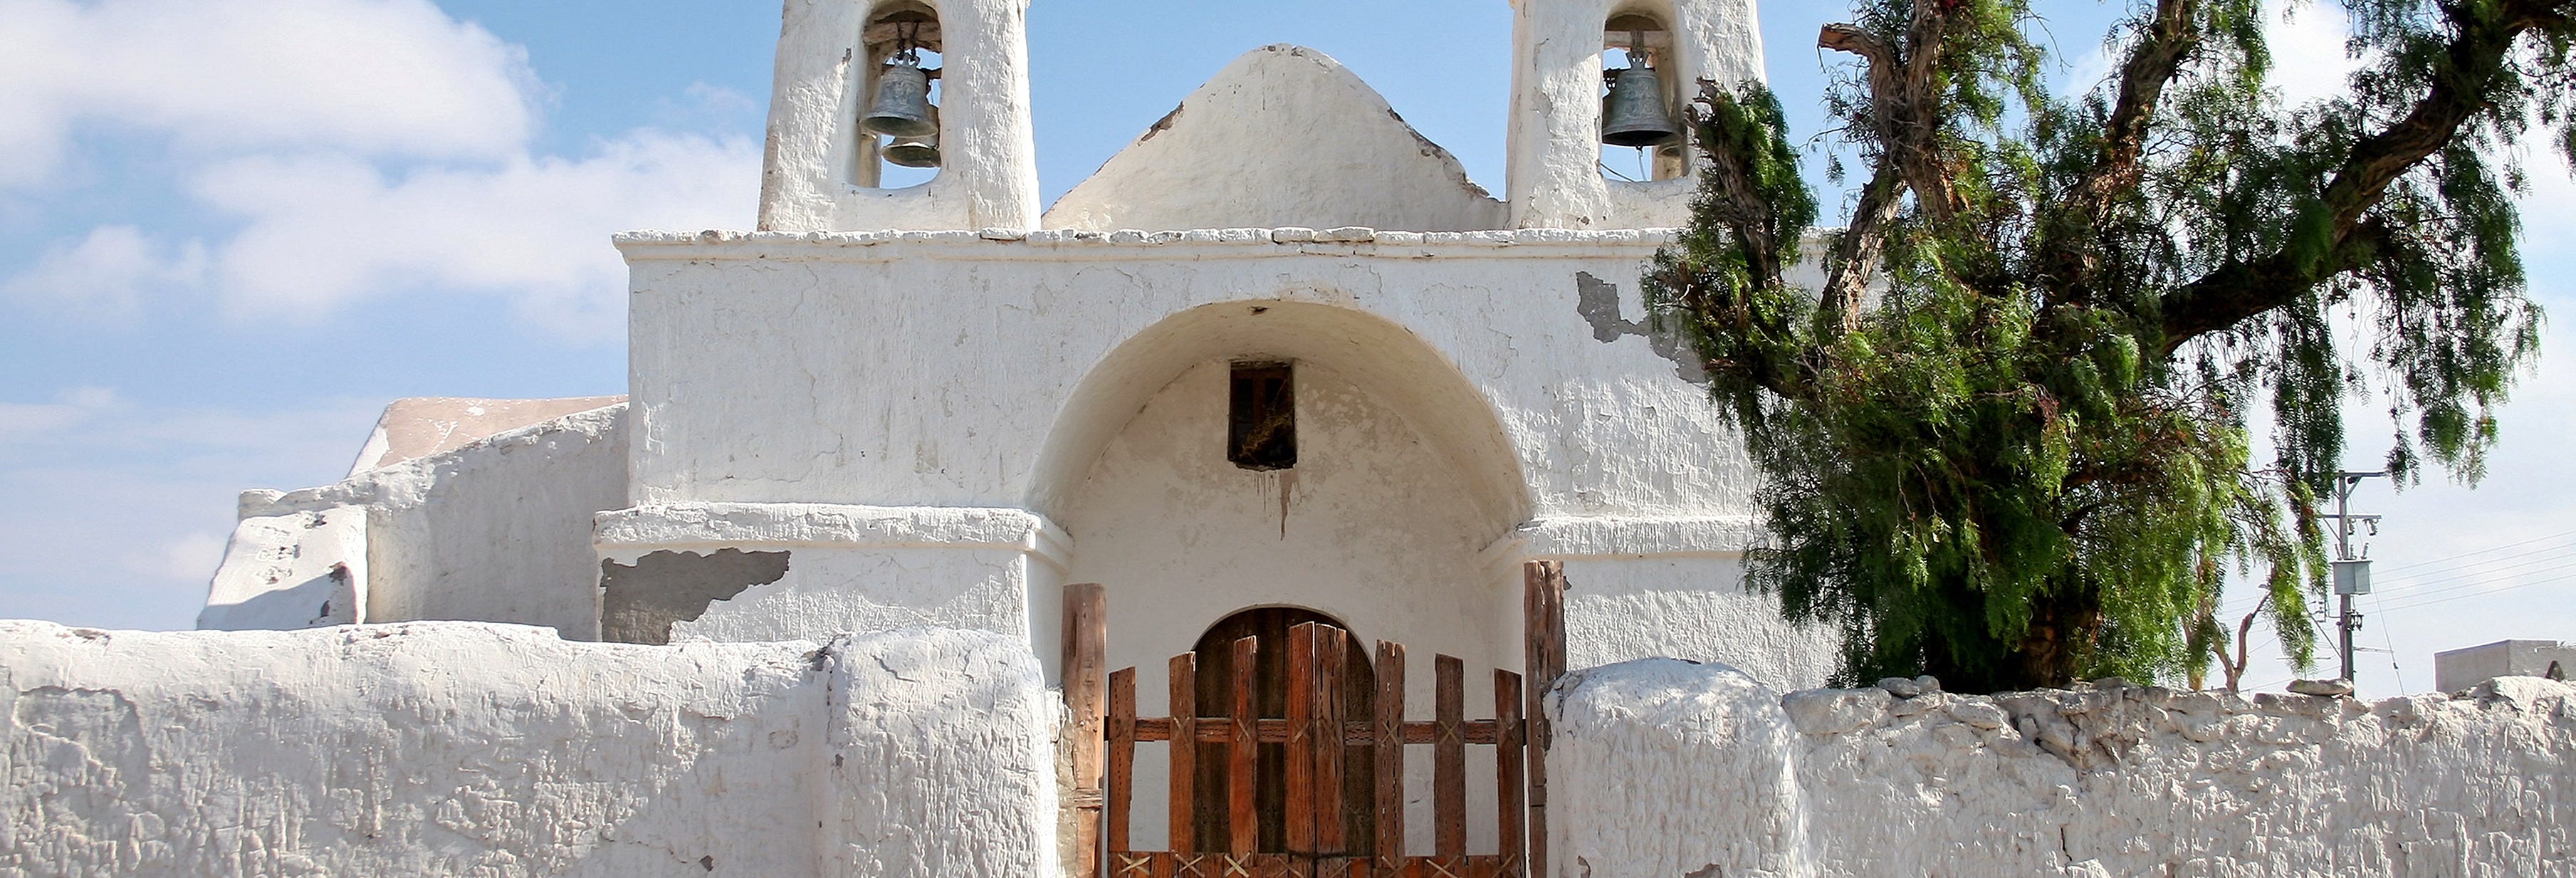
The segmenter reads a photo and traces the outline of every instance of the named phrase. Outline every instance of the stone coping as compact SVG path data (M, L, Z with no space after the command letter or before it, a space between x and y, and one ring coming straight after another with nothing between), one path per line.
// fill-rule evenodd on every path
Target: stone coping
M1127 259L1136 248L1179 248L1211 255L1254 257L1300 254L1418 258L1452 255L1486 257L1642 257L1679 237L1675 229L1574 230L1536 229L1441 232L1386 231L1362 227L1324 229L1285 227L1170 231L984 230L831 232L635 231L615 235L614 244L630 259L689 259L716 256L756 257L777 254L826 256L834 252L901 245L907 251L924 248L976 257L1061 259L1091 254Z

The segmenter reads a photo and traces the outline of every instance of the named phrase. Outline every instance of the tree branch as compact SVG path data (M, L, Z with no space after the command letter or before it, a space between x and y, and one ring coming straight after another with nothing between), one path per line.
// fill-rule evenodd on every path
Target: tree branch
M2070 209L2061 214L2063 243L2055 247L2045 274L2068 301L2089 301L2090 277L2099 264L2100 253L2090 240L2108 216L2117 193L2133 190L2144 169L2140 160L2164 90L2206 39L2199 26L2200 0L2160 0L2141 40L2131 51L2120 71L2118 96L2104 127L2102 144L2092 166L2073 190Z
M2313 211L2320 212L2328 239L2318 258L2301 260L2287 247L2273 254L2223 265L2166 295L2161 308L2167 355L2199 335L2225 330L2250 317L2290 303L2326 279L2361 266L2376 249L2376 236L2366 230L2365 215L2380 204L2389 186L2453 139L2467 122L2490 106L2490 92L2505 75L2505 58L2521 35L2541 26L2564 27L2569 18L2560 8L2576 6L2571 0L2507 0L2495 16L2475 19L2456 11L2450 16L2458 29L2431 77L2431 86L2403 118L2356 142L2330 179ZM2299 218L2304 228L2317 213Z
M1845 331L1857 325L1867 288L1884 253L1889 226L1901 212L1904 195L1910 190L1936 223L1945 223L1956 211L1956 196L1938 156L1939 97L1937 68L1945 28L1940 3L1917 3L1905 34L1903 55L1886 41L1852 24L1827 24L1820 31L1818 46L1863 58L1872 116L1871 132L1879 147L1871 178L1863 188L1853 218L1837 242L1829 263L1821 306L1834 314Z

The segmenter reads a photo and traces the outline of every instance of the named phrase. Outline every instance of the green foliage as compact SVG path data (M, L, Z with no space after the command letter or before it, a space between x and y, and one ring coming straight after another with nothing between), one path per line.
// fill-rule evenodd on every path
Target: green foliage
M1708 362L1712 389L1766 480L1759 499L1774 541L1751 558L1751 583L1778 596L1786 617L1842 631L1845 680L1934 672L1962 689L2051 685L2100 674L2166 680L2196 673L2226 634L2210 614L2230 573L2256 579L2284 646L2303 667L2314 654L2307 599L2323 591L2326 558L2313 500L2346 449L2345 401L2374 392L2410 430L2394 438L2389 466L2413 479L2423 458L2474 481L2497 432L2490 413L2537 354L2539 310L2523 296L2512 145L2541 125L2576 167L2575 0L2352 0L2355 57L2371 59L2345 96L2294 108L2269 89L2260 0L2165 0L2144 4L2110 41L2125 62L2088 94L2061 100L2046 89L2027 0L1859 0L1853 24L1828 28L1824 45L1861 57L1824 96L1856 165L1869 169L1846 229L1822 235L1825 286L1807 290L1784 281L1817 210L1775 97L1759 84L1703 85L1695 136L1705 163L1690 227L1656 258L1644 283L1661 319L1685 332ZM2258 462L2250 417L2268 399L2271 460Z

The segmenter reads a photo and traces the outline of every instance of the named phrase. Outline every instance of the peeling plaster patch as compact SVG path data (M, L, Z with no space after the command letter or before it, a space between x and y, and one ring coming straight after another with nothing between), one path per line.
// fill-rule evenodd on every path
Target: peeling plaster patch
M1656 326L1651 318L1645 322L1626 320L1622 314L1618 286L1600 279L1586 272L1577 272L1578 312L1592 328L1594 339L1606 344L1631 335L1645 337L1656 355L1676 364L1676 375L1686 381L1704 384L1708 380L1704 368L1689 351L1685 339L1668 327Z
M727 548L708 555L664 550L644 555L632 566L602 561L602 638L609 642L668 644L675 622L698 620L712 602L732 599L751 588L780 581L789 569L789 552L748 552Z
M1157 135L1171 128L1187 107L1188 103L1184 102L1152 124L1146 132L1136 141L1140 143L1152 140Z

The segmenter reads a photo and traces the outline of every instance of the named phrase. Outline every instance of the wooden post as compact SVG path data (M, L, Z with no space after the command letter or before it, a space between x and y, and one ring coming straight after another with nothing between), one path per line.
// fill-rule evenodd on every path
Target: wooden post
M1384 640L1378 642L1376 667L1377 689L1374 736L1376 783L1376 852L1379 874L1393 877L1403 865L1404 827L1404 776L1405 646Z
M1170 744L1169 815L1169 849L1176 853L1195 853L1198 849L1195 831L1196 807L1195 781L1197 746L1196 653L1182 653L1170 661L1170 712L1173 728Z
M1072 737L1072 759L1075 788L1070 801L1077 812L1072 870L1074 878L1096 878L1102 874L1103 751L1105 746L1106 604L1104 587L1094 582L1066 585L1064 598L1063 663L1061 669L1064 691L1074 726Z
M1132 808L1137 716L1135 670L1131 667L1111 673L1108 689L1105 847L1115 861L1116 855L1131 852L1130 821Z
M1294 626L1289 631L1286 661L1287 687L1285 714L1287 733L1285 777L1285 839L1287 851L1294 856L1317 854L1316 813L1319 794L1315 787L1315 761L1322 745L1315 735L1314 693L1317 688L1317 624L1309 622Z
M1321 627L1314 641L1317 684L1309 690L1314 731L1310 737L1313 756L1313 811L1315 852L1328 856L1347 854L1343 764L1345 752L1343 713L1343 691L1348 651L1347 632L1337 627Z
M1465 791L1463 661L1450 655L1438 655L1435 660L1436 710L1434 741L1434 805L1436 853L1444 858L1465 856L1464 799Z
M1228 853L1239 855L1254 853L1258 843L1258 828L1255 797L1258 720L1254 705L1255 669L1258 647L1257 637L1245 637L1235 641L1231 669L1233 679L1232 736L1228 750Z
M1549 876L1546 753L1552 743L1552 728L1545 709L1545 697L1565 671L1564 600L1567 585L1561 561L1536 560L1525 563L1526 723L1528 834L1528 875Z
M1520 675L1497 669L1494 675L1494 699L1496 723L1497 811L1498 843L1505 875L1518 876L1527 874L1514 866L1525 865L1527 813L1523 785L1524 754L1523 745L1524 727L1522 721L1523 697Z

